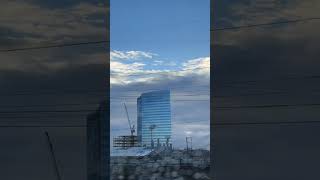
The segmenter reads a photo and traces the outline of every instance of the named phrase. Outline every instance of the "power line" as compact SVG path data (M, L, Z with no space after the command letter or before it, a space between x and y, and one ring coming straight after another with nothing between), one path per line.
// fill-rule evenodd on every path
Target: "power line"
M265 122L215 122L211 124L211 127L217 127L234 126L238 126L255 125L289 125L312 124L320 124L320 121L285 121L269 122L263 121ZM114 129L110 130L113 131L127 130L127 128L119 129L120 128L112 130ZM192 121L194 122L186 122L189 123L197 123L197 121ZM185 122L180 122L183 123L187 123Z
M295 23L311 21L316 20L320 20L320 17L310 17L312 18L307 18L291 20L281 21L265 23L253 24L238 26L225 27L219 28L214 28L210 30L214 32L216 31L220 31L235 30L240 29L253 28L265 26L279 25L284 24Z
M211 97L216 98L226 98L239 97L256 96L273 95L287 95L293 93L299 93L295 91L277 91L275 92L269 92L253 93L242 94L230 95L215 95ZM314 90L310 91L306 91L309 93L316 93L320 92L320 90Z
M218 126L234 126L251 125L286 125L303 124L319 124L320 122L320 121L279 121L277 122L233 122L225 123L219 122L213 123L212 122L211 127Z
M214 126L218 127L233 126L237 126L256 125L292 125L311 124L320 124L320 121L279 121L277 122L234 122L224 123L220 122L212 123L211 126L212 127L214 128ZM89 127L86 125L0 125L0 128L84 128ZM128 129L123 129L126 130Z
M98 94L103 94L107 95L108 93L108 91L112 91L112 89L106 90L62 90L58 90L60 89L54 90L51 89L49 90L35 92L30 90L10 92L0 92L0 96L24 96L31 95L53 95L76 94L87 94L85 95L95 94L100 95ZM200 91L196 89L191 91L192 90L185 90L185 89L180 92L198 92ZM123 92L127 93L130 92L130 93L134 92L139 93L141 92L137 90L127 90ZM156 89L155 88L151 89L145 89L140 91L142 91L161 90L165 89L164 88L160 89L161 88ZM194 85L193 88L198 87L208 87L209 90L209 86L207 85ZM173 90L178 88L179 87L183 88L186 86L175 86L172 88L168 88Z
M87 125L0 125L0 128L83 128L88 127Z
M259 105L239 106L218 106L212 107L216 110L226 110L243 109L247 109L276 108L280 108L299 107L309 107L320 106L320 103L312 103L310 104L277 104L263 105ZM91 109L79 109L81 110L74 109L76 110L36 110L16 111L0 111L0 114L14 114L23 113L21 114L28 113L70 113L89 112L94 112L97 110ZM209 101L209 99L179 99L175 100L170 100L175 102L184 101ZM110 102L122 102L122 100L123 99L119 98L115 100L111 100ZM129 101L132 102L136 102L134 101Z
M71 106L75 106L92 105L99 105L99 102L95 103L71 103L67 104L69 103L63 104L39 104L27 105L23 105L7 106L0 106L2 108L23 108L40 107L56 107Z
M0 52L12 52L21 51L34 50L41 49L58 48L66 47L77 46L85 45L98 44L107 43L110 41L103 40L101 41L96 41L86 42L72 43L68 43L52 45L41 46L37 46L21 48L5 49L0 50Z
M220 31L233 30L247 28L251 28L263 26L269 26L274 25L285 24L294 23L311 21L316 20L320 20L320 18L318 17L310 17L312 18L307 18L291 20L274 22L264 23L254 24L238 26L226 27L218 28L214 28L209 31ZM111 41L106 40L103 40L99 41L82 42L76 43L68 43L52 45L40 46L26 47L22 48L4 49L0 50L0 52L8 52L23 51L40 49L59 48L64 47L77 46L84 45L97 44L108 43Z
M0 96L29 96L48 95L75 95L84 94L88 96L97 95L105 94L108 92L102 92L104 91L98 92L93 92L87 91L89 92L67 92L69 93L61 92L53 92L41 93L37 92L31 93L17 93L13 94L15 93L1 94Z
M94 94L89 92L77 93L71 93L73 92L67 93L34 93L22 93L16 94L14 93L0 94L0 96L31 96L48 95L68 95L68 96L72 95L76 95L81 94L79 95L94 96L98 96L104 98L106 98L107 97L102 95L107 95L107 92L101 91L103 92L97 92ZM183 92L182 90L182 93L174 95L175 96L188 96L203 95L207 95L205 94L182 94ZM133 95L120 95L123 97L137 97L139 96ZM196 92L200 92L198 91L193 91ZM126 93L126 91L123 92ZM139 94L141 93L136 93ZM112 95L115 96L117 95ZM206 92L208 92L207 90Z
M59 114L43 116L44 115L37 116L39 115L28 116L16 114L12 115L10 113L9 117L7 114L6 116L0 115L0 119L11 119L9 120L14 119L39 119L41 121L45 120L42 118L54 118L58 119L65 118L72 118L72 119L76 118L77 118L77 119L77 120L81 120L83 119L78 119L79 118L79 117L88 115L87 113L85 114L76 114L78 115L70 114ZM72 120L70 119L68 119L70 120ZM63 121L65 121L64 119Z
M268 79L252 80L235 81L224 82L220 83L223 85L228 84L233 84L231 85L238 84L246 84L246 85L250 84L254 83L253 84L261 82L275 82L281 80L287 80L304 79L320 79L320 75L308 75L304 76L290 77L289 76L287 77L277 77L277 79L273 78L274 79ZM212 84L214 85L218 85L217 86L220 84L217 84L218 81L216 80L213 81L216 82L216 84Z
M261 105L243 106L220 106L213 107L214 109L219 110L226 110L243 109L257 109L274 108L282 108L299 107L315 107L320 106L320 104L318 103L314 103L312 104L277 104L265 105Z
M13 96L42 95L54 95L75 94L82 94L91 95L95 94L97 95L102 94L106 94L108 90L103 91L101 90L64 90L60 92L49 91L51 92L39 92L23 91L19 91L12 93L13 92L2 94L0 96ZM245 84L249 85L254 83L263 82L274 82L279 80L302 79L319 79L320 75L307 75L309 76L295 77L286 77L274 79L253 80L239 81L232 81L221 83L222 84L230 84L234 85L239 84ZM198 92L198 90L194 89L196 90L184 90L181 92ZM179 87L183 88L184 86L176 86L173 88L169 88L173 90L178 90ZM221 88L220 84L214 84L211 86L216 86L212 88ZM152 88L154 89L145 89L142 91L161 90L160 88L156 89ZM131 92L139 92L139 90L127 90L126 93ZM196 85L192 87L206 87L210 88L206 85L202 85L200 86ZM208 91L204 91L202 92L206 92Z
M49 111L51 110L42 111L38 110L24 111L0 111L0 114L11 114L24 113L22 114L27 113L72 113L87 112L95 112L98 110L94 110L85 109L81 110L53 110Z

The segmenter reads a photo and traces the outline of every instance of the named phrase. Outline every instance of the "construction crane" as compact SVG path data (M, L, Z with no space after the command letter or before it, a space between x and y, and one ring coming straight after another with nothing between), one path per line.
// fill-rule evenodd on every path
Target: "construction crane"
M44 133L47 139L48 144L50 152L53 162L53 166L55 171L56 177L57 180L62 180L61 174L60 174L57 161L54 151L53 145L50 137L48 132L46 130Z
M131 121L130 121L128 112L127 107L124 101L123 105L124 103L124 106L126 113L129 126L131 132L131 136L133 136L135 132L135 126L133 125L131 125Z

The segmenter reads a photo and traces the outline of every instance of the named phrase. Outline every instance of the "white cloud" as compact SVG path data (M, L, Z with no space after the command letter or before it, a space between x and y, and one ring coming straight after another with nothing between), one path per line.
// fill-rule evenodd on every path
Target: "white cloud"
M111 60L137 60L147 58L147 59L151 59L155 56L157 56L158 55L153 53L141 51L122 51L112 50L110 53Z
M124 128L124 131L116 130L112 131L112 136L129 134L121 101L118 97L124 98L128 104L129 116L136 120L136 98L143 92L153 89L158 89L167 88L172 89L172 131L174 146L177 148L185 148L185 136L192 136L194 147L209 149L209 137L210 133L209 116L209 97L206 93L209 91L210 63L210 57L200 57L194 59L186 60L176 64L176 70L166 69L168 61L161 59L154 60L155 63L163 63L155 70L152 66L148 66L149 62L145 64L140 61L118 61L111 58L111 93L113 98L111 108L111 125L115 128ZM185 101L174 101L177 100L202 100L189 103ZM201 95L191 96L187 96L191 93L201 93Z
M177 63L173 61L166 62L168 61L165 60L154 60L152 65L155 66L165 66L169 67L167 66L172 67L177 66Z
M155 66L159 66L164 64L164 61L160 60L156 60L152 61L155 62L151 65Z
M152 55L148 55L148 52L138 51L128 51L126 52L113 50L111 53L111 84L114 85L120 84L143 83L155 83L158 81L166 79L172 80L189 76L200 76L207 79L210 75L210 57L202 57L185 61L185 62L178 64L173 62L177 69L178 70L158 69L157 70L151 69L146 69L146 64L138 62L129 63L125 63L121 61L116 61L119 59L138 59L142 57L148 58L152 58ZM161 60L156 60L153 62L160 66L168 66L165 62Z
M186 61L188 62L182 64L183 68L183 72L184 71L191 73L209 74L210 74L210 57L203 57L199 58Z
M111 61L110 66L112 72L119 73L131 74L132 73L141 72L143 70L143 66L145 66L145 64L136 62L130 64L126 64L119 62L115 61Z
M177 66L177 63L172 61L165 64L167 66Z

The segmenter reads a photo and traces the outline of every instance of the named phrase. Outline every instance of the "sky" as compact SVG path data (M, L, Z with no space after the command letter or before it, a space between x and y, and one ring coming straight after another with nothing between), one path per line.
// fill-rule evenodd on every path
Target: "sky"
M172 99L171 103L172 107L172 123L173 127L172 131L173 145L176 148L185 148L185 136L193 136L195 148L209 149L209 112L210 48L210 11L209 0L195 1L197 0L178 0L174 1L166 0L161 1L139 0L135 1L125 0L111 0L110 6L111 10L110 28L111 64L111 125L112 133L111 138L118 135L126 135L130 134L124 108L121 104L121 101L125 101L128 105L129 113L130 118L136 123L136 99L143 92L147 92L151 90L170 89ZM189 109L195 109L191 113Z
M48 132L52 140L60 170L63 178L82 180L86 180L86 116L93 110L97 108L100 101L104 99L107 86L105 75L109 57L106 52L107 44L88 44L88 45L9 52L1 51L0 56L0 75L1 111L14 111L14 113L0 115L0 142L3 146L0 150L0 169L1 179L9 179L13 180L26 179L41 180L45 179L50 180L56 179L47 139L44 132ZM1 18L0 29L0 50L63 44L107 40L106 2L102 0L67 0L46 1L38 0L1 0L0 5ZM78 113L46 113L42 111L54 111L77 110L85 110ZM23 111L32 111L27 113Z
M215 57L213 71L216 84L214 94L229 97L213 99L215 106L236 106L282 104L304 104L320 102L318 77L320 65L319 60L320 23L316 20L278 26L243 29L236 31L222 31L212 33L211 51ZM105 75L107 63L106 45L78 46L6 53L0 52L0 60L1 110L40 110L47 111L66 109L96 109L98 103L107 90ZM242 126L214 127L213 131L216 178L228 180L248 180L319 179L318 170L320 159L319 125L313 124L298 125ZM6 49L75 42L107 40L106 5L104 0L58 0L54 1L32 0L2 0L0 8L1 15L0 32L0 49ZM86 171L86 128L21 128L13 127L1 129L0 167L2 179L18 180L23 179L41 180L46 179L56 179L52 166L46 140L43 132L48 131L53 140L63 177L67 179L84 180ZM320 5L318 0L299 1L295 0L229 0L211 2L213 12L211 18L212 27L226 27L311 17L318 17ZM206 94L208 83L204 71L182 71L168 73L157 79L156 84L139 78L117 77L112 84L112 93L129 96L137 96L146 89L157 89L167 86L176 87L174 93L180 94L195 83L203 86L194 87L188 93L200 92ZM219 111L213 110L213 120L221 122L294 121L307 120L318 121L320 117L318 107L244 109ZM187 29L188 37L193 41L181 43L177 48L190 44L191 50L176 50L171 46L176 40L166 44L170 51L147 47L157 46L152 40L158 35L147 39L153 42L146 45L140 41L135 41L127 37L113 47L113 51L119 51L124 53L130 51L139 51L157 54L156 58L167 58L173 61L187 62L194 59L208 57L210 53L204 53L193 51L197 37ZM88 112L79 114L59 113L52 114L44 113L14 114L15 118L1 115L1 125L84 125ZM192 130L197 129L200 137L202 132L208 134L208 118L197 114L206 114L208 105L200 102L187 103L178 101L181 106L176 106L180 118L177 122L193 121L197 118L197 125L182 126ZM121 68L120 73L145 73L145 70L122 65L133 61L119 60ZM151 0L139 4L168 2L170 4L181 2L178 7L183 7L182 2L177 0L165 1ZM125 115L117 117L119 125L113 124L115 128L124 128ZM93 105L69 106L54 106L58 104L79 104L93 103ZM133 119L136 110L133 102L128 108ZM193 11L188 11L195 18L206 11ZM258 79L260 83L231 83ZM124 110L120 107L112 110L121 114ZM102 91L99 96L87 90ZM178 63L173 69L185 68ZM179 51L183 51L182 55L171 55ZM146 68L141 63L135 67ZM127 7L128 13L135 6ZM177 131L182 133L181 137L185 136L185 131ZM132 21L123 21L122 26ZM208 62L199 60L191 63ZM148 78L156 78L148 73ZM260 96L252 94L271 94ZM125 37L128 29L120 38ZM168 12L169 6L163 6ZM119 43L128 47L119 47ZM191 23L187 18L184 23ZM128 128L122 133L129 133ZM198 24L201 20L191 22ZM137 13L130 13L132 17ZM119 15L125 16L126 12ZM314 78L303 78L307 76Z

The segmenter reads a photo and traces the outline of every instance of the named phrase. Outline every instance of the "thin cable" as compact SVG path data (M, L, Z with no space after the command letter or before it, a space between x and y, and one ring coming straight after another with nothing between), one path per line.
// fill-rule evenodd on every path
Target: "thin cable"
M0 125L0 128L83 128L88 127L87 125Z
M253 24L238 26L226 27L218 28L214 28L210 30L214 32L217 31L222 31L233 30L242 29L253 28L265 26L270 26L275 25L286 24L293 23L304 22L316 20L320 20L320 17L310 17L312 18L307 18L291 20L283 21L271 22L267 23Z
M274 108L282 108L299 107L315 107L320 106L320 104L318 103L315 103L311 104L277 104L265 105L261 105L243 106L222 106L212 107L216 110L227 110L244 109L257 109Z
M5 106L0 106L2 108L24 108L39 107L59 107L68 106L66 107L73 106L77 106L92 105L99 105L98 101L97 103L78 103L62 104L44 104L28 105L23 105L9 106L3 105Z
M217 123L213 123L212 122L211 127L218 126L234 126L251 125L287 125L304 124L319 124L320 122L320 121L280 121L276 122L237 122L223 123L221 122Z
M215 84L212 85L215 86L230 84L232 85L239 84L244 84L249 85L253 83L253 84L261 82L273 82L281 80L287 80L304 79L320 79L320 75L307 75L305 76L289 77L278 77L276 80L275 78L269 79L251 80L237 81L235 81L223 82L219 84L218 85L217 80L214 80Z
M214 28L209 31L222 31L240 29L247 28L251 28L263 26L267 26L283 24L294 23L310 21L316 20L320 20L320 17L313 17L309 18L299 19L283 21L264 23L256 24L237 26L228 27L218 28ZM82 42L78 43L69 43L52 45L42 46L27 47L23 48L5 49L0 50L0 52L9 52L20 51L33 50L40 49L57 48L73 46L88 45L93 44L97 44L108 43L111 41L103 40L101 41Z
M51 110L42 111L38 110L24 111L0 111L0 114L13 114L24 113L22 114L27 113L72 113L87 112L95 112L98 110L94 110L85 109L81 110L53 110L49 111Z
M108 43L109 41L104 40L102 41L96 41L86 42L72 43L58 44L54 45L40 46L29 47L21 48L5 49L0 50L0 52L12 52L19 51L36 50L41 49L58 48L74 46L89 45L93 44L97 44Z

